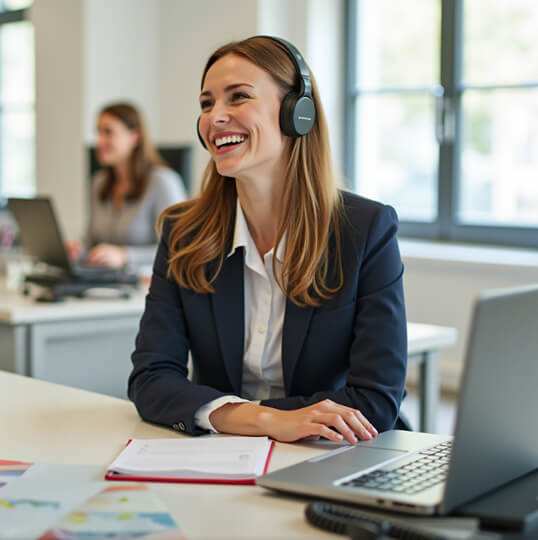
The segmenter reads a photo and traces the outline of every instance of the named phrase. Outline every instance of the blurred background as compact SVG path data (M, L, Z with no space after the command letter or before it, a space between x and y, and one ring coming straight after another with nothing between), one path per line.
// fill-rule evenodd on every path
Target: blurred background
M177 0L0 0L0 198L44 194L53 196L66 237L80 236L87 219L89 161L88 150L94 143L96 113L105 102L130 99L144 110L154 140L161 146L192 146L192 195L208 157L197 142L195 130L201 70L209 54L222 43L256 34L275 34L290 40L303 52L318 81L329 123L333 156L347 188L395 206L401 221L401 248L406 267L405 284L409 320L457 327L459 344L441 351L441 382L445 391L457 392L473 298L484 289L538 282L538 2L531 0L241 0L193 2ZM7 212L0 211L0 240L5 254L14 239Z

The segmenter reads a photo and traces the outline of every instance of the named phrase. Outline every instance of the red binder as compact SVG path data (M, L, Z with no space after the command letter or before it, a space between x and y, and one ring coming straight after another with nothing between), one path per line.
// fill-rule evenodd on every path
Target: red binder
M105 480L118 481L145 482L180 483L193 483L210 484L255 485L256 477L242 478L237 479L229 478L196 478L188 477L188 478L164 476L147 476L135 474L128 474L118 473L109 469L105 475ZM269 449L262 474L266 474L271 456L274 448L274 441L271 441ZM132 441L129 439L126 446Z

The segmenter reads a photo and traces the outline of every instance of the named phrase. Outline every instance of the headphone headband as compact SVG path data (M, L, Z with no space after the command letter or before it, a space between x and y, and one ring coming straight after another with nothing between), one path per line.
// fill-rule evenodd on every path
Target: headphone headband
M300 95L304 95L311 98L312 96L312 88L310 78L310 74L303 57L297 48L290 42L282 38L274 36L264 35L257 36L258 37L270 39L281 44L283 46L295 65L296 71L300 76Z

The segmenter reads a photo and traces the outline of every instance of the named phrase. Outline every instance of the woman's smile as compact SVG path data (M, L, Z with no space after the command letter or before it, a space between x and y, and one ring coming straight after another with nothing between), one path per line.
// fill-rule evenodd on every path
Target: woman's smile
M212 141L216 149L216 155L227 153L244 146L244 144L248 137L248 135L243 133L233 132L225 131L227 132L220 132L213 136Z

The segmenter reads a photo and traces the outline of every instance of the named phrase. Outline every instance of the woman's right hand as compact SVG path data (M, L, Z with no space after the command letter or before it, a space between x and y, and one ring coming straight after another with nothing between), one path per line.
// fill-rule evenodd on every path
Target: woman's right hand
M356 443L358 439L368 440L376 436L378 432L359 410L336 403L329 399L322 401L307 407L295 410L286 410L270 409L265 413L261 413L261 419L267 421L268 435L281 442L291 442L312 436L319 436L338 443L345 439L352 444ZM263 419L266 413L267 418Z
M65 242L65 246L69 257L71 261L77 261L81 257L83 249L82 243L77 240L69 240Z
M360 411L326 399L310 406L294 410L282 410L249 403L228 403L212 412L210 416L211 423L219 432L223 432L242 435L266 435L280 442L292 442L312 436L324 437L332 441L339 442L346 440L353 445L358 439L365 440L375 437L378 433L374 426L368 421Z

